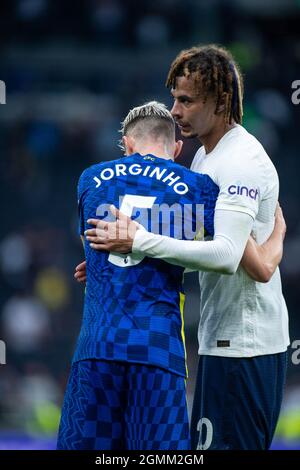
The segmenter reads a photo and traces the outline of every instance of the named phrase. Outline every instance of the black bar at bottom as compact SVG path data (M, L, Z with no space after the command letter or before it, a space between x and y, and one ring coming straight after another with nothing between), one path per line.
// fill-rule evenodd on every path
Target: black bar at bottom
M23 465L30 464L30 468L34 468L37 463L37 468L41 468L41 465L51 467L56 464L64 464L84 465L84 467L114 466L121 468L131 468L135 466L151 465L155 466L160 465L221 465L235 463L244 465L263 464L271 464L286 465L290 463L299 464L300 458L300 451L267 451L263 452L253 451L165 451L126 451L122 452L104 451L10 451L0 451L0 464L2 468L5 463L10 464Z

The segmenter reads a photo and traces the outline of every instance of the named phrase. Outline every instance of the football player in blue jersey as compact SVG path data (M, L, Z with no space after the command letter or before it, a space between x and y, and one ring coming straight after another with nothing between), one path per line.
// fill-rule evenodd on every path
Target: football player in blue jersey
M112 204L129 216L136 217L149 231L149 220L163 235L165 228L170 229L169 235L181 239L192 239L203 227L207 235L213 236L214 209L219 189L207 175L197 174L173 162L179 153L183 142L175 140L175 123L173 117L163 104L151 102L130 111L122 125L123 143L126 156L118 160L100 163L87 168L81 175L78 186L79 231L84 244L87 270L87 277L83 319L62 409L57 449L100 449L163 450L190 449L189 429L185 390L186 368L183 319L182 314L184 299L182 288L183 268L149 257L100 252L93 249L92 221L107 218L108 206ZM199 222L199 208L204 208L204 227Z

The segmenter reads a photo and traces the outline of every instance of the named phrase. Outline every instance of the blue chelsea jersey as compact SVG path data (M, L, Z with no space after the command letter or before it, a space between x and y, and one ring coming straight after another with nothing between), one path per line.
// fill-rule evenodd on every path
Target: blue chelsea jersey
M159 259L94 251L85 239L85 251L87 266L87 278L82 325L73 361L77 361L90 358L141 363L162 367L182 376L186 376L185 352L182 311L184 300L182 289L182 281L184 268L169 264ZM81 174L78 186L79 220L79 231L82 236L89 227L86 221L90 218L110 220L109 204L112 204L142 224L147 230L182 239L192 239L203 229L207 235L213 236L213 222L215 205L219 190L209 176L195 173L173 162L150 155L143 156L136 154L117 160L93 165Z

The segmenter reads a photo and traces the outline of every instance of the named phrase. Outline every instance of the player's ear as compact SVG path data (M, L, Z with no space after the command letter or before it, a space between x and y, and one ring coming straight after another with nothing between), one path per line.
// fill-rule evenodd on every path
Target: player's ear
M122 138L122 141L125 148L125 153L126 155L130 155L134 153L135 153L134 146L135 143L133 138L130 136L126 136L125 134Z
M177 140L175 144L174 159L176 159L180 154L182 149L183 143L183 141L182 140L178 140L178 142Z

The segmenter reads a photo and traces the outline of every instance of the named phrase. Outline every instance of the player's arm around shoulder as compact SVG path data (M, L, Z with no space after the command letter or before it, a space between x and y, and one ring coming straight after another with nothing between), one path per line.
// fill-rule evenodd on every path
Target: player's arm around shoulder
M265 243L259 246L251 236L247 244L240 264L251 278L258 282L266 283L270 280L274 273L282 258L283 252L283 243L286 231L286 225L281 208L278 203L275 214L275 225L272 233Z

